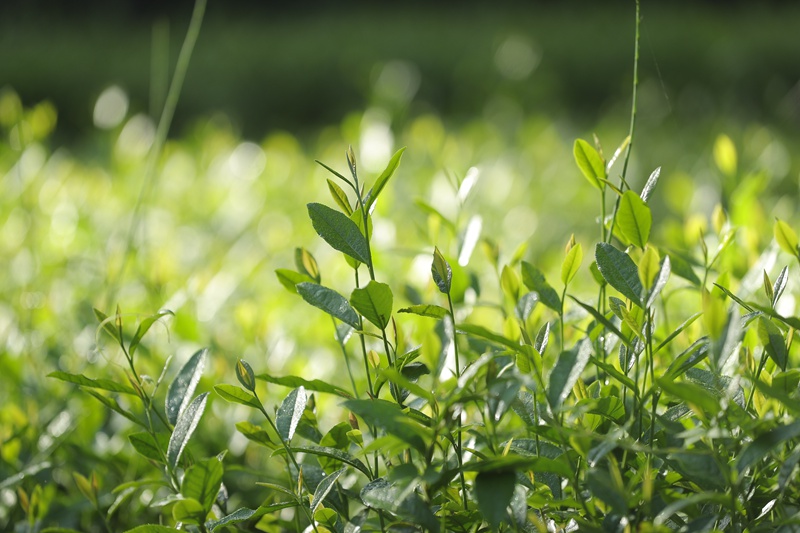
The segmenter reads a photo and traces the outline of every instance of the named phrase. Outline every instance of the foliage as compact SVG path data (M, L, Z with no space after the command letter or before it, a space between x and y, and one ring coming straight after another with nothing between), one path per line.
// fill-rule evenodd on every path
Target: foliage
M352 147L346 151L342 171L323 163L312 173L292 138L271 136L262 149L274 160L255 175L202 158L226 153L228 163L258 151L216 129L164 148L165 195L146 211L144 229L153 233L153 244L135 235L134 267L143 278L99 297L91 292L99 276L77 267L97 264L64 252L91 238L110 239L107 267L113 275L126 259L125 239L108 229L110 215L132 192L96 168L101 188L81 191L82 180L54 154L35 166L53 118L47 105L25 111L9 92L0 107L9 142L2 155L11 197L27 211L10 211L5 225L24 229L23 239L3 241L14 254L8 281L25 294L12 300L40 332L15 353L7 340L3 367L20 380L4 389L2 417L0 481L7 518L20 531L174 531L575 531L772 531L799 526L800 398L795 302L800 256L795 219L765 220L764 172L738 175L742 157L723 135L710 151L724 182L721 204L702 217L686 212L684 189L673 189L660 170L634 173L628 165L634 134L631 130L608 161L599 141L553 142L559 153L574 153L574 194L568 214L552 221L576 221L575 228L538 232L546 245L531 253L520 245L488 220L505 207L480 202L473 172L396 217L397 242L409 242L415 259L404 261L383 240L395 210L393 190L404 196L421 182L404 183L406 163L417 169L433 149L423 147L431 129L388 157L384 167L364 173ZM275 175L298 164L332 200L297 204L297 185L254 178ZM143 293L141 304L166 308L150 315L93 310L93 318L77 312L87 299L112 301ZM251 200L289 189L279 200L309 219L297 228ZM280 268L262 293L261 261L291 247L295 268ZM208 192L172 169L206 164ZM134 175L142 169L118 152L110 161L111 172ZM288 336L267 336L282 320L298 341L295 350L278 349ZM51 264L60 256L75 262L62 288ZM39 305L31 269L53 280ZM684 220L658 214L661 195L679 196L666 201ZM48 234L27 214L39 210L52 220ZM212 176L229 170L236 184L225 190ZM65 351L60 331L84 331ZM197 236L216 227L225 237L210 243ZM82 193L86 214L64 207ZM169 200L194 194L165 218ZM86 292L77 303L57 291ZM423 283L406 275L423 264ZM173 253L190 257L178 266L169 262ZM182 345L175 357L164 357L173 343ZM43 402L45 394L59 395L64 402ZM543 205L559 195L535 195ZM70 240L62 233L73 215ZM236 306L225 302L237 290Z

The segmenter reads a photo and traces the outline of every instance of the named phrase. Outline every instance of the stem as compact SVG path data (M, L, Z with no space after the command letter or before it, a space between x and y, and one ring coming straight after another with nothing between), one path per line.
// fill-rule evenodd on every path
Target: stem
M337 336L337 343L339 344L344 360L349 378L353 389L354 397L358 398L358 392L357 388L352 371L350 363L346 349L344 343L339 341ZM335 319L331 316L331 320L334 326L334 331L336 331L336 323Z
M134 240L142 220L141 211L156 175L156 165L163 149L179 98L182 87L194 48L197 40L204 16L207 0L196 0L190 22L177 62L174 74L157 128L154 141L145 164L144 177L133 212L131 222L127 233L125 249L123 259L116 276L109 280L108 303L114 298L118 285L124 277L128 264L134 251Z
M762 371L765 366L766 362L766 350L764 349L762 353L756 373L754 377L754 382L747 403L745 407L745 411L749 410L753 401L756 388L755 384L758 380Z
M462 413L459 411L457 421L457 449L456 451L459 464L459 473L462 492L462 500L465 510L468 510L466 485L463 470L462 443ZM455 325L456 324L451 295L447 292L449 315L453 325L453 343L456 368L456 376L459 380L461 375L460 368L460 362Z

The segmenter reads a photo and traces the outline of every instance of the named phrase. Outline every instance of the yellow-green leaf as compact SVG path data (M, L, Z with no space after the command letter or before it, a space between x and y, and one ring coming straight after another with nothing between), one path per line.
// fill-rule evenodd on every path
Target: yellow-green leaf
M650 209L637 193L628 189L621 198L617 218L617 222L620 229L624 236L633 244L640 248L644 248L648 241L652 222L652 217Z
M577 273L581 265L583 257L582 246L578 243L570 248L562 264L561 273L561 279L563 284L568 285Z
M774 236L781 249L790 254L797 257L800 257L800 248L798 248L798 237L794 230L787 224L780 219L776 219L774 226Z
M639 277L645 290L649 291L652 287L654 281L660 270L660 258L656 249L652 246L648 246L640 261L639 268Z
M577 139L574 144L573 152L576 163L590 184L600 190L604 189L602 181L606 178L605 165L602 158L594 147L582 139Z

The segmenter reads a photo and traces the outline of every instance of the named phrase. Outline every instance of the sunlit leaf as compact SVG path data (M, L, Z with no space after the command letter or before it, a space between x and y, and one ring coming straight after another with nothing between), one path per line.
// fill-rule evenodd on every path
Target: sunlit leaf
M561 271L561 280L564 285L569 284L577 273L581 265L583 257L582 247L578 242L568 252L562 264Z
M174 429L170 438L167 454L168 465L173 468L176 466L184 450L195 430L204 412L208 395L208 392L201 394L194 399L179 416Z
M214 390L224 399L228 402L242 404L257 409L261 408L260 402L250 393L236 386L227 384L214 385Z
M573 387L583 372L590 359L592 350L591 343L588 339L584 339L570 350L563 352L559 357L549 375L549 383L547 393L547 398L552 408L555 410L559 409L563 402L571 392Z
M540 301L549 308L559 313L561 312L561 301L558 294L547 282L543 273L538 269L528 262L522 261L521 266L523 284L530 290L538 293Z
M392 157L384 170L378 178L364 200L366 209L370 211L374 203L390 178L392 177L399 165L403 154L405 150L405 146L396 152Z
M603 186L601 180L606 177L605 168L605 164L596 149L587 142L582 139L577 139L574 144L573 153L576 162L581 171L591 185L598 189L602 190Z
M356 312L344 296L333 290L318 284L305 282L296 284L297 293L302 296L304 300L334 317L357 329L360 329L360 322Z
M303 414L307 401L305 390L302 386L291 391L283 401L278 410L276 416L275 424L282 439L287 442L291 440Z
M168 388L165 404L165 409L167 417L170 423L175 425L180 415L187 407L192 400L192 396L205 368L205 364L208 353L208 349L201 349L191 356L186 362Z
M357 225L347 216L322 204L316 203L308 203L307 207L314 229L330 246L356 260L369 265L370 259L367 241Z
M440 319L447 315L449 311L441 306L429 304L422 304L418 305L414 305L404 308L398 310L398 313L407 313L425 317Z
M595 256L598 267L605 280L610 285L638 306L643 308L643 303L641 299L643 288L638 273L638 268L629 256L607 243L598 243L596 247Z
M366 319L380 329L385 329L388 325L391 319L393 302L393 295L390 287L386 284L372 280L364 287L354 289L351 294L350 303L355 310L359 312Z
M431 269L433 279L442 294L448 294L451 288L452 272L450 265L441 253L437 247L435 247Z
M644 248L648 241L652 222L652 217L650 209L644 201L633 191L629 190L625 192L620 200L619 209L617 215L617 223L620 230L625 237L632 243L640 248Z

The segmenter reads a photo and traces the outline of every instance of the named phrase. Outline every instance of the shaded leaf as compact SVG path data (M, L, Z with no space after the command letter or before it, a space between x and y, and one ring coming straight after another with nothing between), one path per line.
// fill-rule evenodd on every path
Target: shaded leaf
M198 424L204 412L209 392L205 392L196 397L180 415L170 438L167 454L168 464L173 468L176 466L183 452Z
M481 472L476 476L474 489L479 510L486 520L495 530L499 529L500 525L508 516L507 508L511 501L516 483L516 476L514 472Z
M360 327L360 322L357 314L345 297L333 290L315 283L304 282L296 285L297 292L302 296L305 301L329 314L334 317L357 329Z
M172 532L180 533L180 531L176 529L160 525L147 524L149 525L142 525L126 531L125 533L174 533Z
M134 336L130 342L128 350L129 356L132 360L133 359L135 352L144 336L154 323L167 315L174 316L173 312L169 310L162 310L155 314L147 317L141 321Z
M430 437L430 432L396 404L385 400L376 399L374 400L350 400L343 402L342 406L364 419L369 426L375 426L407 443L423 454L426 448L425 439Z
M758 325L757 330L761 341L764 346L767 353L780 368L785 371L787 363L787 351L785 342L782 334L778 327L769 320L761 315L758 320Z
M598 267L606 282L637 305L643 308L641 297L643 292L643 288L638 275L638 270L632 259L626 254L618 250L609 243L597 243L595 256Z
M106 379L92 379L83 375L67 373L60 371L50 373L47 377L53 378L87 387L99 389L114 392L135 395L136 393L131 387Z
M210 520L205 523L205 527L212 532L218 528L225 525L238 523L250 519L255 515L256 511L251 509L242 507L218 520Z
M193 498L201 504L203 510L206 514L210 511L219 491L224 471L223 465L219 457L212 457L196 463L187 470L181 483L181 494L188 498Z
M291 388L303 387L308 390L316 392L320 392L337 395L346 398L352 398L352 394L342 388L317 379L312 380L308 380L301 377L293 376L281 376L283 377L274 376L264 373L256 376L257 379Z
M135 450L143 456L159 463L164 464L165 459L164 450L168 448L169 436L162 433L157 434L158 442L150 433L144 432L139 432L127 436Z
M347 216L322 204L316 203L308 203L307 210L315 230L330 246L354 259L369 265L370 261L368 243L357 225Z
M404 487L393 484L381 478L368 483L361 491L360 496L365 505L372 508L390 512L403 519L422 526L428 530L436 532L440 530L438 520L431 510L430 505L424 502L417 493Z
M591 344L589 340L585 338L570 350L561 353L549 376L549 384L547 392L547 399L553 409L558 410L563 402L567 397L588 363L591 356Z
M331 491L339 477L346 472L347 468L345 467L328 475L318 484L313 496L311 504L311 511L312 515L316 511L318 507Z
M558 294L546 281L544 274L530 263L523 261L521 265L523 284L530 290L538 293L540 301L549 308L559 313L561 312L561 301Z
M208 349L201 349L191 356L186 362L168 388L165 404L165 409L168 421L173 425L175 425L180 415L187 407L192 400L192 396L201 377L204 370L206 360L208 353Z
M122 408L114 398L108 398L93 390L90 389L85 391L93 396L110 409L131 421L145 428L148 428L145 424L128 411Z
M780 426L760 435L744 449L737 461L737 471L741 474L748 468L752 466L765 457L775 449L789 439L800 437L800 419L789 424Z
M571 295L568 296L585 310L590 313L593 318L598 322L603 325L605 329L617 336L625 345L631 346L631 342L608 318L591 306L582 302Z
M276 445L272 440L267 432L261 427L247 421L243 421L236 424L237 430L245 436L248 440L264 446L271 449L274 449Z
M236 386L228 384L220 384L214 386L214 390L224 399L229 402L245 405L259 410L261 409L261 405L257 398L250 393Z
M303 282L316 283L313 279L305 274L304 274L287 269L276 269L275 273L280 283L289 291L293 293L297 293L296 285Z

